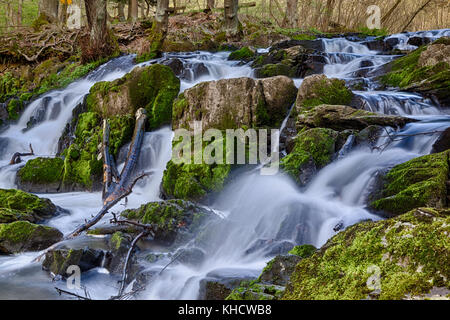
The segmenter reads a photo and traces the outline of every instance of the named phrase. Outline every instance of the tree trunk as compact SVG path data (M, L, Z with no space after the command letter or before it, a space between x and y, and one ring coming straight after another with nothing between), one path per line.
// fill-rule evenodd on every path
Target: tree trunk
M155 20L153 24L150 39L151 45L150 54L150 58L155 58L161 56L161 49L167 33L168 25L168 16L169 0L157 0L157 6L155 16Z
M406 31L406 30L413 21L415 18L432 0L428 0L416 11L408 22L402 29L402 31Z
M65 4L60 4L59 8L58 19L59 24L64 25L66 25L67 21L67 13L68 7L67 3L63 3Z
M58 0L40 0L39 3L39 14L45 16L45 17L49 22L54 23L58 22L58 13L60 1Z
M110 37L109 31L107 27L107 0L85 0L86 13L88 22L89 34L87 41L84 42L82 46L82 60L85 62L98 60L99 59L111 55L114 49L112 40Z
M390 10L382 17L381 22L383 25L386 22L395 10L400 4L403 1L401 0L397 0L396 2Z
M285 21L284 22L285 27L290 28L297 28L298 26L298 0L287 0L286 7Z
M224 27L227 34L232 36L237 35L239 30L238 9L239 0L224 0Z
M18 3L17 20L17 25L20 26L22 25L22 12L23 4L23 0L19 0Z
M120 22L124 22L126 19L125 20L124 4L123 2L119 2L118 5L118 17Z
M207 0L207 9L211 10L215 8L215 0Z
M325 9L323 22L322 25L323 31L328 31L328 30L333 13L333 9L335 4L335 0L327 0Z
M137 0L131 0L129 1L128 14L128 21L133 22L135 22L138 18L138 7Z

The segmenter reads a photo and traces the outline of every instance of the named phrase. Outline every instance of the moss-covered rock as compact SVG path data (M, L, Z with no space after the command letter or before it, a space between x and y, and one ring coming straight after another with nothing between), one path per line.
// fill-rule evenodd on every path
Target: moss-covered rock
M60 187L62 179L64 167L64 160L60 158L36 158L28 161L17 173L17 182L19 188L28 192L57 192Z
M117 116L134 115L139 108L144 108L147 110L149 129L155 129L159 127L170 123L172 116L172 107L173 101L179 93L180 87L180 81L169 67L159 64L155 64L147 67L136 68L122 78L109 82L97 82L91 89L87 99L87 106L89 111L97 112L102 118L109 118L113 116Z
M342 105L320 105L307 110L305 110L298 115L296 124L299 130L305 128L314 128L316 127L329 128L340 131L349 129L358 130L362 130L370 126L389 126L395 128L403 127L406 124L417 120L400 116L384 115L371 112Z
M57 214L57 207L48 199L44 199L20 190L10 189L0 189L0 223L8 223L23 220L35 223L52 217Z
M264 127L278 127L286 116L287 112L294 101L297 90L292 80L286 77L281 76L259 80L248 78L225 79L214 81L202 82L187 90L173 103L173 129L182 128L193 130L193 121L202 121L203 131L212 128L221 130L234 129L245 127L249 128Z
M304 245L300 245L296 246L291 250L290 249L289 254L298 256L298 257L302 258L306 258L311 256L317 249L313 245L309 245L308 244Z
M176 242L182 242L192 238L198 231L201 225L206 219L213 218L214 214L210 211L195 204L189 201L179 200L166 200L168 201L153 202L147 203L136 209L129 209L122 212L120 215L130 220L134 220L146 224L152 224L155 228L155 235L153 239L166 245L170 245ZM130 229L125 232L130 232Z
M241 287L236 288L227 296L225 300L279 300L283 295L284 291L284 287L279 286L275 285L259 283L256 280L248 282L249 281L243 281L240 286Z
M339 133L331 129L319 128L314 128L301 132L295 139L295 145L291 152L281 160L281 165L282 169L295 179L300 185L305 185L319 169L331 162L332 158L336 151L336 141Z
M228 60L239 60L247 62L252 60L254 57L256 53L256 52L248 47L244 47L240 49L234 51L229 55Z
M448 235L450 231L450 211L420 208L388 220L373 222L363 222L350 227L330 239L318 252L307 258L300 261L291 277L290 282L282 299L366 299L369 295L373 298L384 299L401 299L413 296L419 297L428 294L432 288L441 288L450 289L450 239Z
M42 264L43 270L48 271L55 275L59 275L64 277L67 276L68 267L72 265L80 267L81 273L102 265L103 259L105 254L103 250L86 248L68 248L64 247L50 250L45 254L45 258Z
M433 96L437 98L443 106L450 106L450 99L448 93L450 86L450 45L445 38L436 41L436 42L427 46L423 46L403 57L396 60L389 64L386 69L390 71L381 77L381 82L387 86L398 87L404 90L415 91L429 96Z
M255 70L255 76L258 78L263 78L277 76L281 75L284 76L291 77L295 77L295 69L288 65L283 63L278 63L276 64L267 64L262 67Z
M299 88L296 103L296 110L300 113L311 109L316 106L324 104L335 105L349 105L353 97L352 91L345 86L345 81L333 78L329 79L324 75L311 75L313 76L306 77Z
M396 166L388 172L384 179L384 186L380 194L381 198L371 203L373 209L382 211L394 215L402 214L414 208L426 206L441 208L448 206L447 192L447 181L450 181L449 159L450 155L450 151L428 155L417 158Z
M38 251L44 249L57 242L62 240L63 234L59 231L57 229L45 226L33 224L27 221L15 221L15 222L4 224L0 224L0 254L7 254L16 253L24 251Z

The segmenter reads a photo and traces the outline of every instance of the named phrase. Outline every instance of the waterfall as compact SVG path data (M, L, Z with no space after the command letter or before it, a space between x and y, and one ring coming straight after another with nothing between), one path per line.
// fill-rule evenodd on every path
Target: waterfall
M353 142L350 138L336 160L321 170L305 188L301 189L286 175L262 176L256 171L247 171L240 174L229 183L210 206L221 217L204 226L202 236L207 237L206 243L195 239L183 245L187 248L199 248L205 252L205 259L194 267L183 263L172 263L160 274L153 277L144 292L140 295L140 299L198 299L202 280L256 278L270 258L300 244L312 244L318 248L335 234L336 224L345 227L366 219L376 220L381 218L368 211L365 205L368 193L378 172L413 158L429 153L437 135L414 135L420 133L444 129L450 126L450 116L420 95L393 91L355 91L367 111L412 116L418 120L397 131L392 128L386 128L391 137L401 136L406 138L389 143L387 135L381 135L376 144L385 151L374 150L366 146L352 147ZM0 187L15 187L14 176L20 165L6 166L13 152L27 150L31 142L37 155L55 155L57 142L66 124L72 118L72 111L96 82L117 79L136 67L179 59L185 71L181 80L181 92L200 82L254 75L250 65L227 60L228 53L191 52L187 53L166 53L162 58L134 65L132 56L125 56L112 60L66 88L52 91L38 98L29 104L18 122L0 134ZM167 127L145 134L138 170L152 172L151 176L138 183L126 202L122 201L113 208L111 212L119 212L126 208L134 208L150 201L160 201L159 189L164 169L171 156L172 131ZM13 256L0 256L0 289L0 298L18 297L31 298L37 294L42 298L59 298L40 264L31 261L38 253L24 253ZM324 70L325 75L351 81L359 77L371 83L370 76L362 76L361 70L367 73L395 58L369 49L361 43L340 39L323 39L328 62ZM39 195L50 199L57 205L70 210L70 214L62 215L51 219L47 224L67 233L101 208L101 193L72 192L68 193ZM83 274L83 283L94 298L108 298L116 293L116 278L100 267ZM167 249L153 249L153 253L161 253L165 257L153 263L142 261L148 271L159 272L171 262ZM25 129L31 118L38 119L32 128ZM430 36L437 37L449 31L432 32ZM107 224L109 218L105 217L99 225ZM294 79L298 86L303 79Z

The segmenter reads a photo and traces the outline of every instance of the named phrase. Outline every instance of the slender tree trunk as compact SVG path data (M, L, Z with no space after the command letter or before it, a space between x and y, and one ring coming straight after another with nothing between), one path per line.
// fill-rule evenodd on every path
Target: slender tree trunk
M82 47L82 57L84 62L97 60L104 57L111 55L114 49L114 46L107 27L107 0L85 0L85 4L88 24L89 32L89 38Z
M66 25L67 21L67 13L68 7L67 3L63 3L65 4L60 4L59 9L58 18L58 22L62 25Z
M58 0L40 0L38 8L39 8L39 12L42 16L43 14L49 22L54 23L58 22L58 13L60 1Z
M227 33L227 34L234 35L238 34L239 25L238 14L238 9L239 1L237 0L224 0L224 27Z
M20 26L22 25L22 12L23 4L23 0L19 0L18 3L17 20L17 25Z
M401 0L397 0L396 2L386 14L382 17L381 22L383 24L387 21L396 9L400 4L403 1Z
M335 5L335 0L327 0L325 9L323 22L322 27L324 31L327 31L330 24L333 13L334 3Z
M123 2L119 2L118 5L118 15L119 21L124 22L126 19L125 20L124 4Z
M408 22L402 29L402 31L405 31L410 25L418 14L430 3L431 3L432 0L428 0L416 11Z
M150 39L151 45L150 54L150 58L155 58L161 56L161 49L167 34L168 24L168 16L169 0L157 0L157 6L155 16L155 20L153 24Z
M298 0L287 0L286 6L285 19L284 23L285 27L290 28L297 28L298 26Z
M131 0L129 1L128 14L128 21L133 22L135 22L138 18L138 7L137 0Z
M211 10L215 8L215 0L207 0L207 9Z

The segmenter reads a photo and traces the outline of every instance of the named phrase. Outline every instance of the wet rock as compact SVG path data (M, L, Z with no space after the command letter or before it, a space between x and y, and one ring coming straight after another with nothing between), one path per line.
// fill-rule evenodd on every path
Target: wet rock
M196 63L192 66L193 76L194 74L194 79L197 79L201 77L209 75L209 71L205 64L203 63Z
M433 144L431 153L439 153L447 150L450 149L450 128L448 128L443 132L441 133L439 137L434 144Z
M116 231L110 238L108 242L108 249L105 253L104 261L102 262L102 266L107 269L110 273L115 274L121 275L123 272L123 270L130 246L131 245L132 237L121 231ZM136 252L131 257L128 267L127 278L129 280L133 279L138 272L140 267L137 261ZM137 251L138 247L134 250Z
M391 215L399 215L415 208L428 206L436 208L445 208L448 204L446 183L450 174L448 161L450 153L450 150L444 152L424 156L417 158L396 166L385 175L383 189L376 195L373 195L379 199L370 204L371 208L378 211L382 211Z
M63 239L63 234L57 229L41 225L33 224L27 221L16 221L11 223L0 224L0 254L6 254L17 253L25 251L37 251L42 250Z
M109 82L97 82L91 89L86 101L88 110L97 112L104 118L108 118L114 116L134 115L139 108L145 108L147 112L149 127L148 129L155 129L165 124L169 124L171 119L172 107L173 100L178 95L180 86L180 81L175 75L169 67L158 64L154 64L149 66L136 68L122 78Z
M186 265L195 266L200 266L203 261L205 257L205 252L202 250L198 248L193 247L191 248L183 248L176 251L174 255L176 257L176 262Z
M382 134L384 132L385 132L382 126L375 125L371 125L357 133L356 135L355 142L355 146L369 146L367 147L372 148L376 147L376 144L379 138Z
M64 166L64 160L60 158L36 158L29 161L17 172L16 181L19 189L29 192L40 193L55 193L59 191L61 186Z
M167 66L172 69L172 70L176 76L179 76L183 74L184 68L183 62L179 59L178 58L174 58L172 59L167 60L163 62L162 63L162 64Z
M288 155L281 160L281 168L291 176L299 185L304 186L310 181L317 171L319 169L330 163L336 151L336 141L338 137L338 132L330 129L322 128L313 128L300 133L294 140L294 147L289 151Z
M396 37L391 37L384 40L384 41L387 51L391 51L400 43L398 38Z
M260 282L282 286L286 286L290 278L290 276L295 269L295 267L302 258L298 256L294 255L280 255L272 259L263 270L259 278Z
M48 199L38 197L32 194L27 193L20 190L10 189L0 189L0 223L9 223L21 220L36 223L53 217L63 210L57 207Z
M166 246L183 243L192 238L199 230L201 224L208 219L216 217L214 213L189 201L179 200L168 200L159 202L151 202L143 205L137 209L129 209L122 212L121 215L128 219L139 221L145 224L154 224L156 228L153 241ZM197 253L191 253L194 255Z
M299 115L297 119L297 126L300 128L305 127L315 127L330 128L338 131L348 129L361 130L371 125L388 126L395 128L403 127L406 124L417 120L399 116L392 116L379 114L362 110L355 109L347 106L337 105L320 105L309 111Z
M284 240L266 239L258 239L251 244L249 248L244 253L248 255L258 252L262 252L265 257L270 257L281 254L284 254L291 250L294 246L292 242Z
M47 96L42 99L42 104L34 111L29 120L27 123L26 127L21 131L25 132L36 126L36 125L41 123L46 119L46 115L50 106L50 105L52 98Z
M427 37L414 36L410 38L409 37L407 44L410 45L420 47L420 46L428 44L432 42L433 41L432 39Z
M207 281L204 285L204 293L201 298L203 300L225 300L225 298L233 291L225 285L221 283L212 281Z
M248 47L244 47L240 49L235 51L234 51L229 55L228 60L238 60L242 61L247 62L251 61L254 57L256 53L255 51Z
M245 127L250 127L266 126L277 127L285 117L287 111L294 101L297 90L292 80L286 77L281 76L260 80L256 80L249 78L240 78L203 82L187 90L178 97L174 104L172 128L185 128L193 130L193 120L202 121L202 129L214 128L221 130Z
M419 208L391 219L362 222L349 227L332 237L320 250L310 257L300 261L292 274L283 297L287 300L330 299L356 300L365 299L375 290L366 286L366 281L372 276L377 273L382 275L382 287L378 294L373 294L373 298L383 300L404 299L412 295L416 296L428 294L435 286L448 287L448 263L450 256L448 248L448 227L450 223L449 210L438 210L430 208ZM359 284L355 283L354 279L362 279ZM398 279L400 272L402 281Z
M70 121L66 125L62 134L58 141L57 155L59 155L72 144L74 139L76 127L78 123L79 116L83 113L87 111L86 98L88 96L85 96L82 102L77 105L72 111L72 117Z
M62 248L50 250L45 254L45 258L42 265L43 270L50 272L55 275L66 276L68 267L72 265L78 266L82 272L101 266L105 254L103 250L86 248L77 249L71 248Z
M345 81L332 78L328 78L324 75L311 75L313 76L306 77L299 88L296 101L296 109L299 113L321 104L348 105L352 102L353 94L345 85Z

